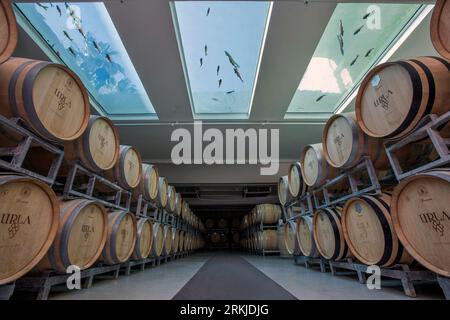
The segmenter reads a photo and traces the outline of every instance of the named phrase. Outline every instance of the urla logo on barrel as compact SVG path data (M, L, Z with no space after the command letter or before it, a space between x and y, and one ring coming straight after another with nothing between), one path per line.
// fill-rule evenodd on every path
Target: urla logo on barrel
M203 132L202 121L195 121L193 125L193 138L189 129L183 128L177 128L171 133L171 142L179 142L172 148L171 157L172 162L177 165L184 164L203 164L212 165L235 164L248 164L255 165L260 164L266 167L260 167L260 175L277 175L279 168L279 129L258 129L250 128L245 130L241 128L233 129L225 129L209 128ZM209 142L204 147L203 142ZM270 155L267 151L270 147ZM270 146L269 145L269 134L270 136ZM192 155L192 148L194 151Z

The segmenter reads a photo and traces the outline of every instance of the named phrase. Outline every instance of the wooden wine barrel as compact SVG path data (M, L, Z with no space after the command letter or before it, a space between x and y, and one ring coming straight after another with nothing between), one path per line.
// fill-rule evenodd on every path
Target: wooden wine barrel
M164 244L164 235L165 237L164 225L163 225L159 223L154 223L153 226L153 241L150 256L153 257L157 257L161 256L163 250Z
M68 267L72 265L78 266L82 270L90 267L96 262L101 254L105 244L107 236L108 220L107 212L103 205L94 201L81 199L66 201L60 201L60 220L57 234L53 243L46 255L34 269L39 270L52 269L62 273L66 273Z
M278 197L281 204L284 205L290 202L295 198L290 194L288 184L288 176L282 176L279 178L278 185Z
M228 223L226 219L220 218L222 219L219 219L218 223L218 227L224 229L222 228L226 228L228 225Z
M175 195L176 201L176 208L174 213L179 217L181 216L182 210L182 198L180 193L176 193L176 197Z
M168 255L171 253L172 249L173 242L172 235L172 229L169 225L165 225L164 228L164 243L162 253L164 255Z
M264 230L258 233L258 248L261 250L278 250L278 247L277 234L276 230Z
M206 228L210 229L214 227L215 223L216 222L212 219L207 219L205 223L206 227Z
M404 180L395 188L391 204L392 216L392 221L396 232L401 242L407 250L420 264L437 273L446 277L450 277L450 214L449 210L450 186L450 173L449 169L439 169L415 175Z
M0 64L6 61L13 53L15 49L17 44L18 34L17 25L14 13L9 0L2 0L0 3Z
M296 228L296 224L295 223L291 221L287 221L284 226L284 238L285 246L289 254L293 255L297 255L300 253L298 240Z
M334 168L329 165L325 158L322 143L307 145L303 150L300 159L302 176L306 184L311 187L316 187L321 185L325 183L327 179L332 179L338 175L338 171Z
M182 230L180 230L179 235L179 250L180 252L184 252L185 250L185 232Z
M319 253L316 246L314 239L313 225L313 221L312 217L306 216L302 216L297 220L296 225L298 243L299 249L304 256L313 257L319 257Z
M168 182L166 178L164 177L159 177L158 186L158 190L157 203L160 207L165 208L167 205L168 201L167 194L168 186Z
M262 222L264 224L274 224L278 222L278 221L281 217L281 212L282 214L281 208L279 205L269 204L261 204L256 206L257 218L258 223Z
M55 194L52 189L42 182L25 177L10 175L0 175L0 285L11 282L29 272L46 254L56 235L59 224L59 205Z
M147 218L141 218L137 220L137 233L136 242L132 257L133 259L138 260L144 259L148 257L151 251L152 246L153 242L153 225L151 221Z
M88 169L94 172L100 172L113 168L117 161L119 156L119 135L113 123L107 117L99 116L91 116L89 120L88 125L82 136L75 140L64 143L64 153L66 161L70 163L78 160Z
M424 116L430 113L441 115L449 110L448 103L450 96L450 63L439 57L420 57L415 59L381 64L369 72L362 83L355 102L357 121L362 130L370 136L381 138L399 138L410 133L413 129Z
M110 180L118 183L118 185L127 190L130 190L137 187L140 182L142 174L142 165L141 158L140 154L136 148L132 146L128 146L120 145L120 151L119 158L115 166L111 169L105 172L105 176Z
M342 212L341 222L345 239L353 255L361 262L368 265L375 265L387 267L397 264L409 264L413 262L412 258L403 247L398 239L393 227L390 210L391 197L385 193L378 196L370 196L370 195L353 198L347 201Z
M133 197L136 201L141 193L144 199L151 202L155 202L157 198L158 192L158 186L159 180L158 170L156 166L148 164L142 164L142 173L141 178L137 187L133 191Z
M316 247L322 257L329 260L341 260L347 257L351 257L351 254L345 241L341 224L341 209L337 207L333 208L327 208L316 211L313 218L313 233Z
M0 65L0 110L0 114L8 118L15 117L20 117L32 131L46 139L57 142L71 141L81 136L87 127L90 115L90 105L87 93L80 79L73 72L63 65L40 61L18 58L12 58Z
M167 191L167 209L169 213L175 213L176 207L176 190L174 186L169 185Z
M450 1L446 0L437 0L434 8L431 20L430 30L431 38L433 45L440 55L450 61Z
M180 231L176 228L172 228L172 251L173 253L177 253L179 250Z
M304 181L302 175L301 170L301 166L300 162L296 162L292 164L291 165L289 170L288 179L288 191L293 198L295 198L301 196L305 194L307 190L307 186Z
M127 211L115 211L108 213L108 233L106 243L102 253L102 261L111 265L126 262L132 254L135 246L137 233L135 216Z
M219 233L217 232L213 232L210 237L212 243L219 243L221 239L221 237Z
M349 113L337 114L333 115L326 123L323 134L322 143L324 155L331 166L338 168L348 168L354 166L360 161L363 156L369 157L373 163L376 169L387 169L390 165L381 139L374 138L368 136L360 129L354 112Z

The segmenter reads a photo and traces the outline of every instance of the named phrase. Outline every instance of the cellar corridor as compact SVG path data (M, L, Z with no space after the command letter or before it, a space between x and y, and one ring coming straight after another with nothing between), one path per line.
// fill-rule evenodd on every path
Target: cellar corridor
M161 265L156 268L148 268L143 272L134 272L129 276L121 276L116 280L96 278L93 285L90 289L67 291L67 289L53 290L49 297L50 300L88 300L95 299L132 300L183 299L200 299L207 296L211 299L218 299L230 297L237 300L242 299L265 299L269 298L276 299L276 294L281 299L297 299L301 300L322 299L338 300L344 298L352 300L381 300L385 299L394 300L413 299L404 295L401 287L382 286L382 290L369 290L363 285L359 284L354 276L346 276L334 277L329 273L321 273L315 269L307 269L299 265L295 265L292 258L265 257L243 254L239 252L202 252L185 258ZM417 286L416 290L420 299L442 299L442 293L427 286ZM235 272L251 272L257 275L250 276L246 274L241 276ZM273 290L272 292L259 292L263 290Z

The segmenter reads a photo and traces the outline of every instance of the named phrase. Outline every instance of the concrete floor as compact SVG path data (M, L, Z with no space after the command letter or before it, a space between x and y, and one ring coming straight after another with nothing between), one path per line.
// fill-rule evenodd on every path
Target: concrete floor
M144 272L137 271L128 276L121 276L116 280L94 280L93 286L89 290L69 291L51 293L49 298L57 300L122 299L150 300L157 299L171 299L197 272L214 253L198 253L185 258L163 264L155 268L147 268ZM309 270L299 265L295 265L292 259L273 257L266 257L243 255L246 260L300 300L317 299L344 299L355 300L368 299L387 300L410 299L403 294L401 287L384 287L380 290L368 290L366 286L358 283L355 276L340 276L334 277L329 273L321 273L317 270ZM420 287L416 287L418 295L417 299L443 299L442 292L434 285L432 290L427 286L425 291Z

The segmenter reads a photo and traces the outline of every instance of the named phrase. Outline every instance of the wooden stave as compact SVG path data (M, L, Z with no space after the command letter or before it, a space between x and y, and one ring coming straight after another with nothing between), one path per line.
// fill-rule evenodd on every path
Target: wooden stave
M8 33L8 40L6 41L6 45L0 52L0 64L1 64L11 57L17 45L18 35L18 31L17 24L14 12L12 7L10 1L6 0L2 0L0 3L0 9L5 17L6 18L6 22Z
M153 203L156 201L157 194L156 192L156 196L152 195L151 191L150 182L150 177L152 172L155 172L157 178L159 179L159 175L158 170L156 166L150 164L142 163L142 171L141 178L138 184L132 191L133 200L137 201L140 195L142 194L143 200L149 201Z
M175 213L176 207L176 190L174 186L170 185L169 185L167 189L167 204L166 209L167 209L169 213Z
M180 217L182 212L182 198L180 193L176 193L176 209L174 213L176 214L176 216Z
M278 197L281 204L282 205L284 205L292 201L294 198L288 191L288 176L282 176L279 178L278 185L278 189L277 187L278 193ZM285 189L283 193L282 187L283 188Z
M313 221L312 217L306 216L302 216L297 220L296 225L296 236L298 244L299 250L304 256L312 257L315 258L320 256L315 243L313 228ZM311 247L309 251L306 249L302 243L300 235L300 225L301 221L305 221L309 228L310 232L309 232L311 239Z
M294 198L301 196L303 196L307 191L307 186L304 181L303 178L301 168L301 163L299 162L296 162L292 163L289 169L288 178L288 191L291 197ZM293 178L292 175L292 171L294 167L297 169L299 182L299 189L298 191L293 189L292 184L291 182Z
M164 243L162 253L164 255L168 255L171 253L172 249L172 230L171 226L167 225L165 225L164 228Z
M153 226L153 239L150 254L151 257L160 257L162 254L164 243L164 228L162 224L160 223L154 223Z
M21 277L33 269L45 256L52 244L56 236L59 225L59 206L56 194L53 191L48 185L38 180L22 176L5 174L0 176L0 186L5 185L8 183L21 182L30 182L36 185L40 188L47 194L53 209L51 216L52 224L49 229L47 238L33 258L29 260L26 264L16 271L6 277L0 278L0 285L6 284L12 282Z
M316 247L320 255L324 258L328 260L338 261L343 259L347 257L353 257L345 241L340 220L341 210L338 206L333 208L327 208L318 210L314 213L313 220L313 233ZM332 225L333 230L336 244L335 249L331 256L327 256L322 249L318 239L319 239L316 226L317 224L316 220L317 220L320 212L325 213L329 219Z
M137 230L136 225L136 220L133 214L126 211L114 211L108 213L108 233L105 245L101 255L101 261L107 264L112 265L125 262L132 256L135 247ZM127 257L122 259L117 256L116 248L115 243L116 245L117 230L120 224L121 220L127 216L131 217L131 222L133 229L134 236L134 240L129 242L132 243L128 250ZM115 244L112 248L111 244Z
M292 221L287 221L285 225L284 224L283 236L286 249L290 255L298 255L300 252L299 247L298 236L297 238L296 224ZM294 245L291 244L288 237L288 233L294 236Z
M335 114L329 118L324 128L322 139L323 153L329 165L335 168L350 168L358 164L365 155L370 158L375 168L381 170L389 169L389 161L384 149L383 140L369 136L363 131L360 128L358 124L355 112L351 112L349 113ZM327 134L330 127L334 120L339 118L344 118L351 128L353 141L351 154L343 164L338 164L333 160L329 154L327 140Z
M277 223L281 216L282 211L280 206L272 204L261 204L256 206L257 219L257 223L270 224L272 224Z
M312 144L305 147L302 151L300 158L301 169L303 180L308 187L317 187L324 184L327 180L336 177L339 173L337 169L329 165L325 158L322 143L318 143L316 144ZM318 163L318 172L316 178L314 182L308 182L305 177L305 173L304 158L309 148L313 149L317 159Z
M449 0L437 0L435 5L433 11L430 24L430 36L434 47L439 54L446 59L450 61L450 48L445 46L444 42L448 42L450 40L444 41L446 40L441 39L440 28L440 24L441 20L446 22L449 17L442 17L445 8L448 12L450 4ZM446 35L449 37L449 34Z
M61 143L74 140L80 137L87 127L90 115L90 105L87 92L80 78L72 71L64 65L43 61L21 58L12 57L0 65L0 76L5 80L0 87L0 113L7 118L17 117L22 119L28 128L43 138L52 142ZM41 71L47 67L54 67L62 70L69 75L78 87L83 98L84 110L84 116L79 128L69 137L59 137L50 132L40 120L34 105L33 92L35 81Z
M414 260L403 247L397 236L392 223L390 209L391 197L385 193L378 196L366 195L349 199L346 203L342 211L341 221L342 229L346 243L353 256L366 265L378 265L382 267L389 267L398 264L411 264ZM371 261L355 248L354 241L350 236L347 221L350 207L352 203L359 200L359 201L363 201L370 206L377 216L383 230L385 243L383 255L378 261Z
M132 146L120 145L119 159L118 160L113 168L104 172L106 178L113 182L115 182L121 187L126 190L132 190L138 186L142 176L142 163L140 154L136 148ZM135 182L131 184L127 181L124 166L125 168L125 160L126 154L129 150L133 150L137 154L139 161L138 168L139 166L139 172L138 177Z
M167 193L168 183L166 178L160 176L158 180L158 194L156 202L161 208L165 208L167 205L168 200L167 197Z
M276 230L264 230L258 233L258 249L263 250L278 250L278 239Z
M436 82L433 76L433 73L425 63L428 58L441 65L442 70L448 69L450 74L450 63L442 58L428 56L430 57L419 57L414 59L383 63L372 69L363 79L355 101L355 111L359 127L368 135L375 138L392 139L392 140L399 139L410 134L422 118L428 114L432 113L437 115L441 115L449 109L445 102L440 105L433 104L436 99ZM408 113L402 123L393 131L388 134L378 134L371 131L364 123L362 115L362 110L361 106L364 93L364 89L370 82L374 75L384 68L389 67L394 65L401 66L409 75L413 84L413 93L412 102ZM447 81L438 82L439 86L447 87L444 84L449 82L449 78ZM445 91L442 89L437 91L445 96ZM425 92L428 93L428 99L423 97ZM423 87L426 83L428 85L425 90ZM430 95L430 92L435 94ZM447 99L439 99L442 100L449 100Z
M77 160L81 162L84 167L92 171L97 173L108 170L114 167L119 157L119 135L115 126L112 121L108 118L103 116L91 115L89 119L88 124L86 129L80 137L74 140L70 141L64 143L64 154L65 160L69 163L73 163ZM93 158L90 152L90 130L93 125L95 121L100 119L108 123L113 130L113 132L116 138L116 150L115 155L109 166L103 168L98 165Z
M172 253L177 253L179 250L180 231L180 230L176 228L172 228L172 244L173 242L172 249Z
M139 218L136 223L137 227L137 231L136 242L133 252L132 257L135 260L139 260L147 258L150 254L152 248L153 242L153 225L150 219L146 218ZM150 232L151 234L150 239L150 243L149 247L144 253L141 247L141 240L142 234L145 224L148 224L150 227Z
M450 277L450 267L448 270L441 267L437 266L415 248L414 241L409 239L401 225L401 220L400 222L398 203L402 192L409 184L423 178L429 178L442 180L450 184L450 172L448 168L438 168L436 169L411 176L401 181L394 189L391 202L392 222L396 233L400 241L407 251L415 260L428 269L436 273L445 277ZM409 213L407 217L412 217L414 213ZM442 252L447 250L441 249Z
M66 273L68 267L75 264L73 263L68 256L69 238L72 224L83 209L90 205L95 205L103 211L104 226L100 243L95 254L82 266L78 266L80 270L84 270L92 266L99 258L104 248L107 237L108 219L106 209L102 204L92 200L80 199L74 199L76 200L60 201L60 218L59 229L51 247L49 249L46 255L35 268L37 270L42 270L49 269L54 270L60 273Z

